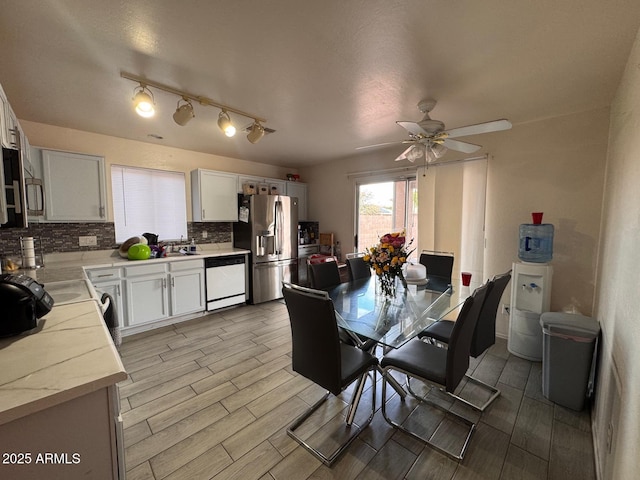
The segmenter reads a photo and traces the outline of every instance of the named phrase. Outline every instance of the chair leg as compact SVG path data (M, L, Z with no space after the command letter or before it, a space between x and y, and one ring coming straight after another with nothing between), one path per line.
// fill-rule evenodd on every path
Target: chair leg
M295 430L301 426L307 419L325 403L331 392L327 392L319 400L301 415L287 428L287 434L313 455L325 464L330 467L358 436L362 430L370 424L375 414L376 383L375 375L375 370L372 385L372 407L370 415L361 426L353 422L356 410L364 388L367 373L363 374L358 381L355 392L348 410L345 427L350 430L349 438L330 454L325 454L313 446L296 434Z
M387 376L384 376L382 386L382 406L381 410L385 421L395 428L404 432L428 445L430 447L458 461L463 460L472 435L475 430L476 425L464 417L448 410L437 404L426 399L420 401L427 403L445 413L453 416L459 421L469 427L468 432L464 440L461 448L459 452L452 452L438 445L432 441L438 432L439 427L427 438L424 437L410 430L393 420L387 415L386 408L386 382ZM384 371L388 374L388 368ZM426 380L420 379L428 383L430 383ZM406 374L408 372L401 372Z
M456 393L446 392L443 388L441 391L469 406L478 411L484 412L489 405L496 399L501 395L501 391L493 386L486 383L472 376L465 374L465 377L470 381L490 391L490 397L481 405L477 405L462 397L455 394Z

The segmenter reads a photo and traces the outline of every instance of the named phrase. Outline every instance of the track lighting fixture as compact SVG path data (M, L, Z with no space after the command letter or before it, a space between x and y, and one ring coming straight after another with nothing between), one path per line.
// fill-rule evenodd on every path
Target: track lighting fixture
M133 98L135 110L137 114L145 118L149 118L153 116L155 112L154 102L153 95L142 82L139 87L138 86L134 92L134 98Z
M251 125L250 130L247 136L248 141L254 144L258 142L265 134L265 131L259 121L255 120L253 124Z
M151 117L155 112L154 98L148 87L152 87L181 97L173 116L174 121L179 125L184 126L195 116L191 100L205 106L212 106L221 110L218 117L218 127L224 132L226 136L231 137L235 135L236 129L231 120L229 113L252 119L253 123L248 130L244 130L247 134L248 141L255 144L267 133L274 133L273 129L263 127L262 123L266 123L266 119L214 101L206 97L194 95L154 81L127 73L121 72L121 77L138 83L134 96L134 104L137 113L144 117Z
M173 116L174 121L181 126L185 126L195 115L193 110L193 106L189 100L183 97L184 104L180 105L180 100L178 101L177 108Z
M224 132L227 137L233 137L236 132L236 128L232 123L228 114L226 110L223 109L220 113L218 119L218 127Z

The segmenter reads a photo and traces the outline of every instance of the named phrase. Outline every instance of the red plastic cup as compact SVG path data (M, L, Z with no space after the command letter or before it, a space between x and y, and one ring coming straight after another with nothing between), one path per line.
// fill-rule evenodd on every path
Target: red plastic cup
M533 225L534 224L540 224L542 223L543 213L544 212L532 212Z
M461 272L462 281L462 285L465 286L469 286L470 284L471 279L472 275L470 272Z

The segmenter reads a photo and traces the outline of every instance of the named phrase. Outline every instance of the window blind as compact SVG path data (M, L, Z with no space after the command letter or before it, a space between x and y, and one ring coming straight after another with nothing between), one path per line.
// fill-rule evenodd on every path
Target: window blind
M116 242L121 243L134 236L138 236L147 232L157 234L161 241L176 240L187 237L186 200L185 173L177 172L113 165L111 169L112 189Z

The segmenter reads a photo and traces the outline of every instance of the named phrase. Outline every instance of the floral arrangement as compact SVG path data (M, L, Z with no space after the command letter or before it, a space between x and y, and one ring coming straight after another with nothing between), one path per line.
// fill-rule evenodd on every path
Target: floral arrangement
M413 240L406 244L405 231L400 232L388 233L380 237L380 243L367 249L367 252L362 259L369 264L378 277L382 292L385 296L390 297L395 296L396 288L396 284L395 280L398 276L405 287L407 285L403 275L402 268L413 250L408 250Z

